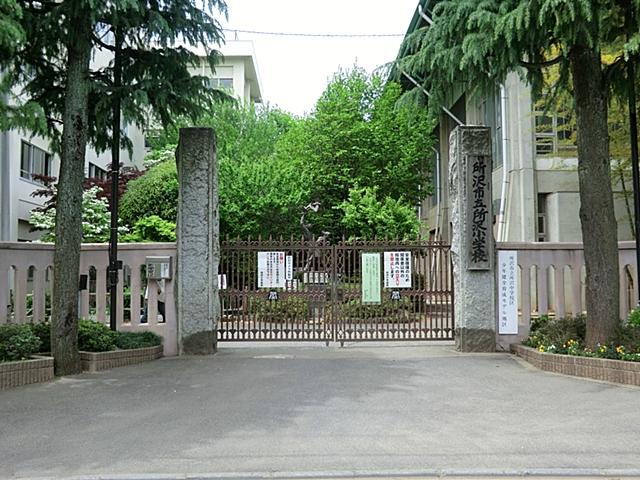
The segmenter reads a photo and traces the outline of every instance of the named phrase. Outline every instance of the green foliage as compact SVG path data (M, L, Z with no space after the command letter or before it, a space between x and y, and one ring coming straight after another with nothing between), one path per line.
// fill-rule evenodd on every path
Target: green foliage
M12 18L16 39L24 38L17 48L0 49L0 65L8 85L21 85L22 94L11 99L16 106L9 121L15 127L28 127L53 140L59 146L62 133L60 127L65 106L65 81L67 77L67 49L75 42L88 42L91 48L107 53L114 52L113 40L105 42L108 34L119 30L123 38L121 53L123 87L116 90L113 86L113 62L92 62L91 67L89 98L89 121L86 126L90 141L99 152L111 148L112 107L114 96L119 93L122 103L122 115L125 122L140 125L147 124L150 112L162 125L170 125L175 118L186 117L195 119L208 109L214 99L228 97L224 93L209 88L207 77L190 73L191 69L204 63L213 69L219 58L219 52L208 47L220 44L223 37L221 26L216 17L218 13L226 16L227 9L225 0L171 0L163 2L149 2L142 0L118 0L111 2L78 2L74 0L64 0L44 4L40 2L19 2L23 14L4 17L5 12L13 13L15 1L0 0L0 33L3 20ZM207 45L207 52L202 60L190 47ZM87 39L77 24L78 17L86 29ZM126 135L122 145L130 146Z
M583 343L585 339L586 331L586 318L583 314L575 317L568 317L560 319L553 319L545 315L531 320L530 335L523 343L536 349L541 345L554 345L559 346L565 344L569 340L573 339Z
M249 311L262 321L274 321L299 320L308 318L309 312L309 304L308 299L301 297L290 296L284 297L276 301L271 301L264 298L253 298L250 300Z
M22 9L16 0L0 0L0 49L13 52L24 39L24 32L20 24L22 16Z
M129 182L127 190L122 198L120 208L120 217L127 225L135 225L140 220L146 217L155 216L169 222L175 222L177 214L177 201L179 188L176 165L174 161L167 161L150 168L145 174L138 178Z
M176 223L164 220L155 214L138 220L134 225L131 232L121 237L120 241L124 243L149 242L176 242Z
M29 358L40 350L41 343L39 338L33 332L29 324L6 324L0 326L0 362L7 361L13 361L24 360Z
M277 147L276 154L304 166L312 175L310 199L321 202L321 211L312 218L314 232L329 231L335 236L342 234L341 224L342 212L334 208L348 199L350 190L355 187L377 187L379 198L405 199L408 203L416 203L430 193L430 165L427 161L433 125L424 110L395 105L401 94L400 86L392 82L385 83L381 77L376 75L369 76L362 69L355 67L351 70L338 72L323 93L310 117L299 122L285 134Z
M628 320L628 324L635 327L640 327L640 308L636 307L629 313Z
M97 198L101 191L100 187L94 186L83 192L82 203L82 226L83 232L82 241L88 243L99 243L108 241L110 234L110 213L108 209L108 202L103 198ZM29 222L34 230L44 230L41 240L45 242L51 242L55 241L55 224L56 212L54 208L49 208L43 211L35 210L31 211ZM119 233L125 233L129 230L123 226L119 226Z
M80 320L78 326L78 347L80 351L95 352L102 352L114 350L116 346L117 333L111 330L107 326L102 323L88 320Z
M50 333L51 326L49 322L37 322L30 325L33 332L39 339L41 343L40 350L38 351L45 352L51 352Z
M115 342L116 347L124 350L157 346L162 344L162 337L150 331L146 331L144 332L118 332Z
M341 314L348 318L361 319L384 319L391 322L396 321L401 321L406 319L412 310L412 304L409 297L401 297L400 300L391 300L387 298L383 299L380 304L362 304L361 299L356 299L346 302L341 305Z
M361 188L355 187L349 190L349 198L336 208L344 213L341 222L349 236L366 239L381 238L385 237L405 240L417 237L420 225L415 209L402 199L395 200L388 196L381 200L377 198L379 187L369 187Z

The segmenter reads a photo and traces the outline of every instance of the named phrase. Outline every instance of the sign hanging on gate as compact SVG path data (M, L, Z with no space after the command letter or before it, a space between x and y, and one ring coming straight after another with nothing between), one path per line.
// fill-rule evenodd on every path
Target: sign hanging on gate
M517 274L518 270L517 257L517 251L505 251L502 250L498 252L499 270L498 268L499 323L498 328L499 334L518 334L518 279Z
M395 252L384 252L384 288L411 288L411 252L407 251L397 251Z
M258 288L285 288L286 284L285 265L285 252L277 251L268 251L264 252L258 252Z
M380 253L362 253L361 259L362 271L362 304L377 304L381 303L381 276Z

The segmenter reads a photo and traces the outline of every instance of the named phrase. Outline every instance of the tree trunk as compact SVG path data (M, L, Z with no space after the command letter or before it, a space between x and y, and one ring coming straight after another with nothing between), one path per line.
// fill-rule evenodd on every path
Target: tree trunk
M85 10L74 11L74 18L69 20L70 30L68 39L67 82L65 90L65 103L63 117L62 151L57 195L55 237L54 273L52 304L51 347L55 363L56 375L65 375L79 373L81 369L78 351L78 299L80 252L82 237L82 200L85 156L87 141L89 78L89 69L91 50L91 30L90 15Z
M570 63L573 81L578 137L578 166L580 197L580 214L586 271L587 346L593 348L598 343L604 343L619 323L619 280L617 222L615 218L609 158L607 92L601 64L599 51L585 47L574 47L570 53Z

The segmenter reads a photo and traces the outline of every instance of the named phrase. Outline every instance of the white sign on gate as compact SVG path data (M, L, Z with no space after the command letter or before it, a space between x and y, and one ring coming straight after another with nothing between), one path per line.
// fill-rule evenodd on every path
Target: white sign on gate
M499 323L498 328L499 334L518 334L518 276L517 251L501 251L498 252L498 259L499 267L498 271Z
M286 280L289 281L293 280L293 256L287 254L286 259Z
M412 273L411 268L411 252L405 251L400 251L396 252L384 252L384 288L411 288L411 279Z
M285 266L285 252L275 251L270 251L266 252L258 252L258 288L285 288L286 283Z

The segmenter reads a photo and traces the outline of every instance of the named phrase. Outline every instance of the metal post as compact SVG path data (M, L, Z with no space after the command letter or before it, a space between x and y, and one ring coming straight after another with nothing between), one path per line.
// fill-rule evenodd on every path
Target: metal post
M121 108L121 94L120 90L122 73L121 50L123 39L121 27L115 26L115 44L113 81L113 98L112 111L113 115L112 132L112 154L111 177L111 216L109 250L109 281L110 303L110 329L114 331L117 329L117 288L120 265L117 252L118 240L118 199L120 160Z

